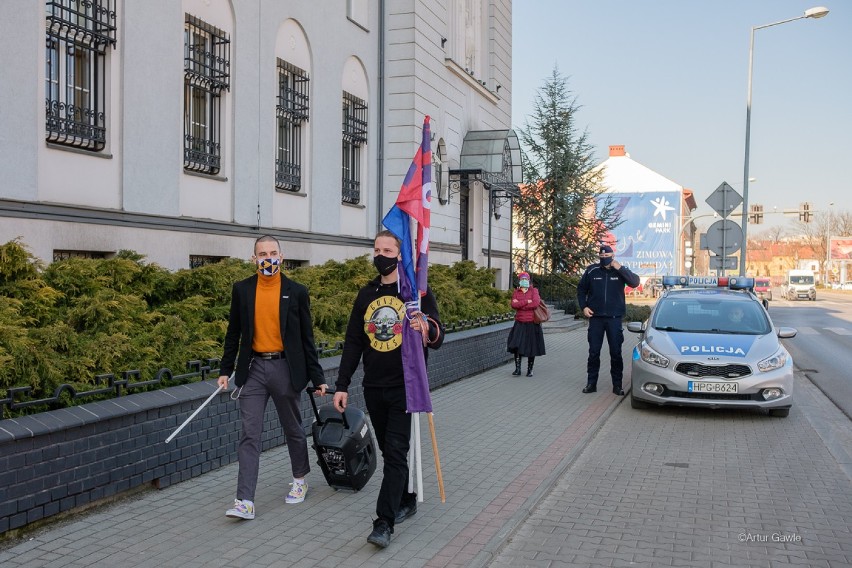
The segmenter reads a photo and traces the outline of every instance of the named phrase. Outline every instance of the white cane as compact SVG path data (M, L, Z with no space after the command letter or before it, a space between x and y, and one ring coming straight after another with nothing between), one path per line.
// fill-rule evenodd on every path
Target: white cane
M204 408L224 389L220 385L205 401L201 406L197 409L165 440L165 443L169 443L197 414ZM228 383L234 376L234 372L228 379Z

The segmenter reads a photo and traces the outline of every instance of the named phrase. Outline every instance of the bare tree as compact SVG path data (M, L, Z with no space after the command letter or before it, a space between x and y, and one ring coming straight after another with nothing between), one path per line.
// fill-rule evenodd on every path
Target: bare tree
M816 260L820 262L823 281L826 285L831 279L829 272L830 265L829 258L829 240L834 237L848 236L852 237L852 215L848 212L835 212L829 209L828 211L817 214L810 223L796 222L796 229L800 236L800 242L804 245L810 247L817 256Z
M788 229L782 225L775 225L777 226L768 227L762 231L755 235L755 239L761 241L768 241L774 244L777 244L783 241L786 236L788 236Z
M831 233L832 236L843 237L852 237L852 213L846 211L835 213L831 215L832 220Z

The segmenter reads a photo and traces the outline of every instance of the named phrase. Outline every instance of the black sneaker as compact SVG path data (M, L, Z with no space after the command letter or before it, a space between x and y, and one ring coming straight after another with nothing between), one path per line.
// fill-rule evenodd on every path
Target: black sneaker
M417 511L417 505L416 501L409 504L402 504L399 509L395 518L395 525L403 522L407 519L415 515Z
M373 530L367 538L367 541L381 548L386 548L389 544L392 530L386 520L380 518L374 521L373 526Z
M625 394L624 390L619 386L614 386L613 389L613 393L619 396L624 396Z

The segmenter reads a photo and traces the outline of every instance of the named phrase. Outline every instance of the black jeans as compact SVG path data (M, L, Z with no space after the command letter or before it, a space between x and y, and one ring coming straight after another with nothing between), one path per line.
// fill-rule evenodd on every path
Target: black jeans
M592 317L589 321L588 333L589 353L587 368L587 380L588 384L596 385L600 367L600 354L603 343L604 335L606 335L609 349L611 373L613 387L622 387L623 365L621 350L623 342L623 333L621 317Z
M409 474L407 456L409 450L411 431L411 414L406 412L406 395L404 386L389 388L378 388L364 387L365 402L375 433L377 443L383 457L383 478L376 506L376 513L378 517L385 520L392 528L398 509L404 500L407 504L412 498L412 494L407 493L407 485Z

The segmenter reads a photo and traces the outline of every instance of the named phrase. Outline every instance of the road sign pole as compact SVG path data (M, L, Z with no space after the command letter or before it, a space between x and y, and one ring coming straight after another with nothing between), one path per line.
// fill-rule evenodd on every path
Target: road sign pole
M721 263L717 271L717 277L724 276L724 262L727 255L727 230L722 230L722 256ZM727 200L728 202L728 192L724 190L722 202L724 211L722 215L725 220L727 219L728 215Z
M711 235L707 235L711 250L720 257L716 265L717 277L722 276L729 267L728 256L740 249L741 244L736 242L731 243L729 238L728 231L733 229L734 223L727 219L731 211L743 202L742 197L730 185L723 181L711 195L705 201L723 218L717 229L722 232L717 241L714 236L711 244Z

